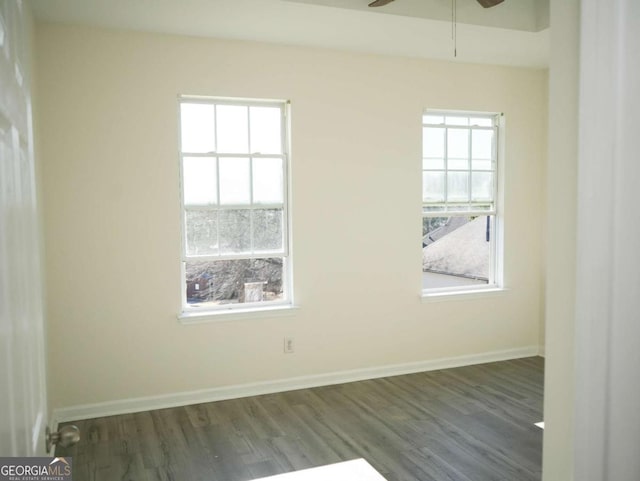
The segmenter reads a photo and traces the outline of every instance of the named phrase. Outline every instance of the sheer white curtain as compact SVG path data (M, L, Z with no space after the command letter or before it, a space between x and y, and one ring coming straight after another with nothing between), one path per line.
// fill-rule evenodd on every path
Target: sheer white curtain
M640 178L639 132L640 118L640 2L636 0L581 0L581 19L579 129L576 315L575 480L583 481L640 481L640 211L637 206Z

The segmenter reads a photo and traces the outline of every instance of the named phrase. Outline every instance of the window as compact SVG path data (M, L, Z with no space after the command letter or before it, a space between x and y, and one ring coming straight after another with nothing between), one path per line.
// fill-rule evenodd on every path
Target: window
M264 307L290 303L287 206L287 163L286 104L282 102L242 101L180 97L182 210L183 220L183 310L190 311Z
M423 155L422 170L423 196L422 263L424 292L453 291L476 289L498 285L497 238L497 155L498 115L427 111L423 116Z

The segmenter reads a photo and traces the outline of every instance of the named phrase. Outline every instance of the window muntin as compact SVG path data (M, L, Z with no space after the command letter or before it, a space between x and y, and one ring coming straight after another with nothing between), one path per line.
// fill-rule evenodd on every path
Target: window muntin
M258 307L289 302L287 205L286 104L282 102L242 101L181 97L179 101L181 133L181 161L183 230L183 306L185 310Z
M465 290L496 284L497 262L496 258L497 158L498 116L494 114L480 114L427 111L423 116L423 154L422 169L423 191L423 291L438 291Z

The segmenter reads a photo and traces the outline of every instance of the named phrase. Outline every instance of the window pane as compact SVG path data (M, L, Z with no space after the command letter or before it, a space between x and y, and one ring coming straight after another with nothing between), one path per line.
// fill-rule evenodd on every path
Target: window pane
M444 123L444 116L436 115L427 114L423 115L423 123L428 124L440 124Z
M449 172L447 176L447 200L456 202L459 201L468 201L469 197L469 187L468 183L469 179L469 174L466 172Z
M423 172L423 201L429 202L444 201L444 173L440 172Z
M451 170L469 170L469 160L467 159L448 158L447 164L447 168Z
M452 128L448 129L447 140L447 154L449 158L466 159L469 157L469 129L458 129Z
M200 261L187 261L185 266L186 278L186 292L187 302L191 307L206 306L252 302L264 302L281 300L283 296L283 258L266 258L260 259L221 260L204 262Z
M218 152L223 153L248 153L249 149L248 138L248 108L244 106L222 105L216 106L216 119Z
M465 126L469 125L469 118L464 116L447 116L446 119L446 124L449 125L456 125Z
M248 158L220 158L219 172L220 178L220 203L224 205L244 205L250 203L250 163Z
M251 249L250 216L250 211L246 209L241 210L223 210L219 211L219 228L220 252L223 254L238 253L250 253Z
M279 158L253 158L253 202L263 204L282 204L284 200L283 177L283 161Z
M281 116L281 109L273 107L250 107L251 153L274 154L282 154Z
M257 210L253 211L253 235L254 251L269 251L282 250L283 246L283 211L280 209L267 209L263 210Z
M209 157L184 157L183 161L184 195L184 201L185 205L212 205L217 203L217 186L216 159Z
M187 210L185 213L186 231L186 255L210 255L218 253L217 226L217 211L204 211L206 210L191 211Z
M492 217L484 216L474 217L459 216L455 217L423 218L423 289L481 284L487 284L490 276L492 229L493 224Z
M472 130L472 157L474 160L479 159L492 159L492 152L493 136L494 134L492 130Z
M493 199L493 174L488 172L474 172L472 176L472 200L489 201Z
M444 170L445 166L445 163L443 158L439 158L435 159L431 158L426 158L424 159L423 160L423 169L434 170Z
M493 170L493 161L491 160L483 160L473 159L472 162L472 169L475 170Z
M445 135L445 128L439 128L425 127L423 130L423 157L438 158L444 157Z
M471 118L470 120L470 124L472 125L484 127L492 127L493 125L493 119L491 118Z
M215 152L215 127L214 106L206 104L197 104L181 103L181 148L183 152L202 153Z
M449 219L448 217L423 217L423 247L433 242L439 237L434 233L439 232L440 227L444 226Z

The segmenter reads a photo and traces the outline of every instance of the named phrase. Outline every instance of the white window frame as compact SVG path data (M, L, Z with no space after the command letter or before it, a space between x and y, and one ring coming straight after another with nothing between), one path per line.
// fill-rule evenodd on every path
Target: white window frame
M261 317L293 307L292 276L290 248L290 230L289 209L290 190L289 171L289 130L288 119L290 102L283 100L273 100L209 97L184 95L178 95L178 104L180 191L181 233L181 312L178 317L181 321L200 322L207 318L227 319L227 315L233 313L233 318L256 314L251 317ZM255 106L262 107L278 107L281 111L281 128L282 154L264 154L257 152L251 152L251 145L248 153L202 152L197 153L182 151L182 134L181 105L184 103L190 104L199 103L210 105L227 105L247 107ZM185 205L183 157L216 157L216 169L219 173L219 158L249 158L250 185L252 185L253 158L281 158L283 169L283 204L254 204L252 199L248 205L220 205L219 175L216 175L217 189L217 202L215 206L197 207ZM255 251L245 254L187 255L186 210L245 210L282 208L283 222L283 249L274 251ZM216 305L210 304L199 306L189 305L187 301L186 276L186 261L215 261L245 259L261 259L274 257L283 258L282 300L272 301L235 303ZM249 144L251 138L249 126Z
M441 202L426 202L422 199L422 218L484 216L490 216L493 220L491 227L490 268L488 283L480 285L467 285L421 289L423 298L446 296L457 294L465 294L474 295L482 293L496 292L503 290L503 240L502 192L501 182L502 178L502 150L503 114L500 113L426 109L423 113L422 127L440 127L445 128L444 153L444 169L424 169L424 157L421 172L421 184L424 191L424 172L435 171L444 171L444 178L445 200ZM462 129L466 128L470 130L469 141L469 201L462 203L448 202L446 198L447 187L447 174L449 170L456 171L461 171L465 169L448 169L447 137L449 128ZM471 199L471 190L473 171L471 159L473 137L470 133L474 130L494 130L492 150L493 194L493 202L478 201L474 203ZM468 126L443 123L432 123L424 121L426 116L461 117L492 119L492 127L486 127L475 125ZM427 211L427 207L436 207L443 206L442 210ZM493 204L488 208L477 208L488 204ZM474 169L480 172L487 172L487 169Z

